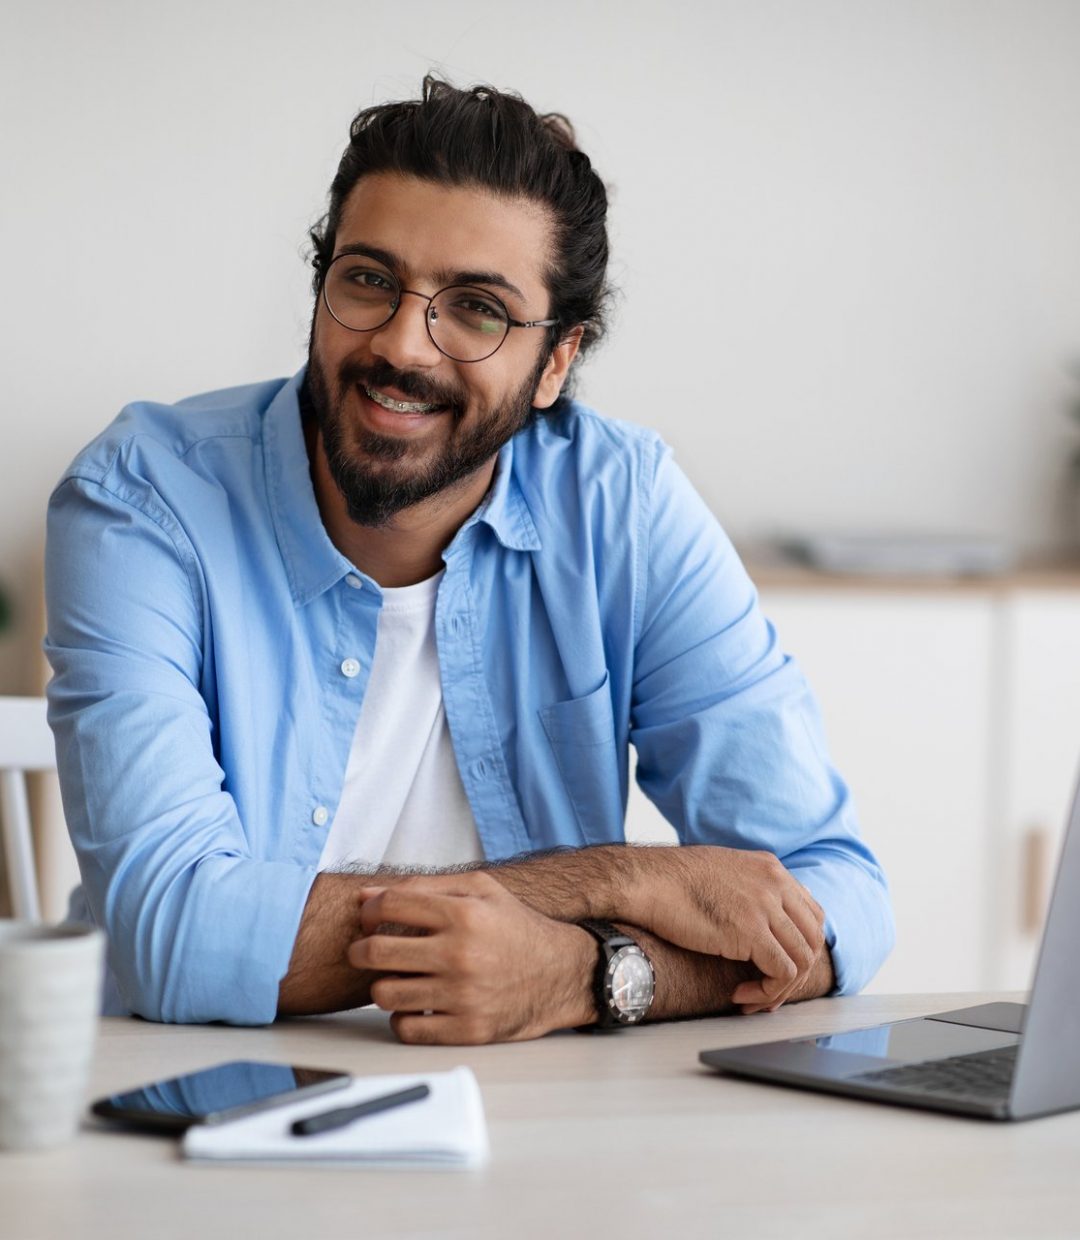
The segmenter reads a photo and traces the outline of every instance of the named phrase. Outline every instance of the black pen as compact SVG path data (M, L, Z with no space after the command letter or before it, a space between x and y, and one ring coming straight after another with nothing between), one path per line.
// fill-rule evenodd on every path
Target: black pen
M291 1126L292 1134L298 1136L313 1135L341 1128L361 1118L426 1098L431 1092L428 1084L420 1084L403 1090L373 1098L354 1105L340 1108L295 1121Z

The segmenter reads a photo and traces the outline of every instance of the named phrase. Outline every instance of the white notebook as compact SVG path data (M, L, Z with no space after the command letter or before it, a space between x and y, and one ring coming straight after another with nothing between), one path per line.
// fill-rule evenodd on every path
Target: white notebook
M185 1158L203 1160L346 1163L383 1167L404 1166L475 1168L487 1161L489 1146L480 1090L473 1072L465 1066L448 1071L416 1075L391 1075L354 1078L350 1086L218 1125L195 1125L183 1137L182 1150ZM292 1122L425 1082L432 1092L426 1099L362 1118L342 1128L311 1136L294 1136L291 1131Z

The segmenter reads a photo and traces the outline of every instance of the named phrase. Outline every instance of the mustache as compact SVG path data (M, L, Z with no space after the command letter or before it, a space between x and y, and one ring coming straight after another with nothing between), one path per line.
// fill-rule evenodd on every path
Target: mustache
M343 390L355 385L377 388L391 386L396 388L409 399L420 402L445 406L456 416L462 416L468 404L460 391L435 381L419 373L399 370L384 360L368 365L347 362L341 369L339 376Z

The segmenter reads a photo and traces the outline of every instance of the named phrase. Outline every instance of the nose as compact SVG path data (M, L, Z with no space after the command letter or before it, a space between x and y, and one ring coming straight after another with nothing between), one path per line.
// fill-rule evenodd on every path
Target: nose
M423 295L402 289L400 303L396 312L388 322L370 334L371 350L399 370L411 368L431 368L443 361L443 356L434 344L427 330L426 317L430 311L430 302Z

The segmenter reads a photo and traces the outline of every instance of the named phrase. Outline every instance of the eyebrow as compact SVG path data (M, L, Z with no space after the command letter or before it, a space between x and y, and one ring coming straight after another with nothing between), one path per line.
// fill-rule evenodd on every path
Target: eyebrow
M527 300L522 291L502 274L494 271L442 269L432 273L432 281L441 287L460 285L485 285L503 290L515 296L523 303ZM364 243L355 243L339 247L334 258L349 254L368 257L395 272L405 270L407 265L400 257L389 251Z

